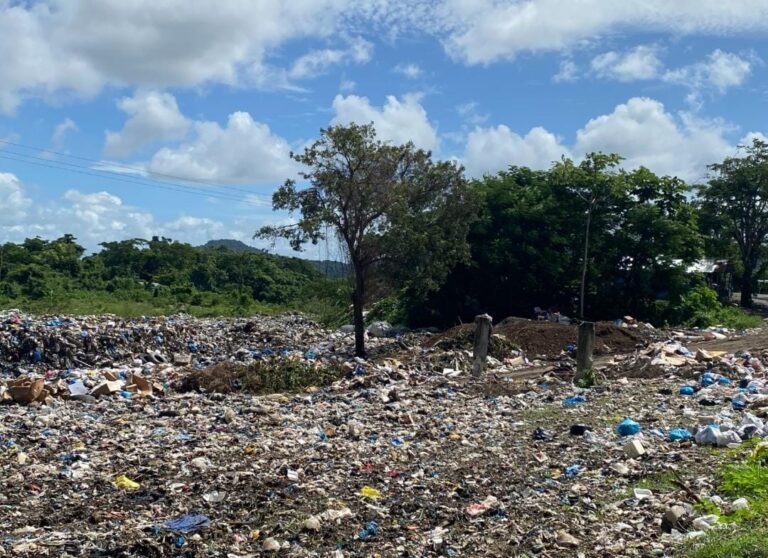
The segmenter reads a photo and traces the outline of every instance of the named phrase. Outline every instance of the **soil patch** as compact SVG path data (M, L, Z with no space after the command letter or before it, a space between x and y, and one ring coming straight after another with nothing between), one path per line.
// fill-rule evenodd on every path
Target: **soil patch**
M512 347L517 347L523 350L528 357L542 356L546 358L556 358L572 344L576 343L578 334L576 326L529 320L512 320L493 327L493 334L507 340L508 346L500 341L498 348L502 353ZM640 347L646 346L647 342L636 330L619 327L609 322L597 322L596 327L595 355L602 355L631 352ZM426 347L450 348L465 348L471 350L474 328L474 324L466 324L452 328L426 342ZM491 350L492 357L500 358L506 356L495 351L492 341Z

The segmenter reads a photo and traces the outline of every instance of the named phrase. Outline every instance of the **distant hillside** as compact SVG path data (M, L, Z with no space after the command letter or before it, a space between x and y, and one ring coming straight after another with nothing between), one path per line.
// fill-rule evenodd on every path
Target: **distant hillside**
M330 278L335 279L342 278L348 276L350 272L349 266L342 262L327 260L304 260L312 265L321 273ZM214 248L223 247L236 252L268 253L265 250L250 246L241 241L233 239L217 239L209 241L203 246L207 248Z

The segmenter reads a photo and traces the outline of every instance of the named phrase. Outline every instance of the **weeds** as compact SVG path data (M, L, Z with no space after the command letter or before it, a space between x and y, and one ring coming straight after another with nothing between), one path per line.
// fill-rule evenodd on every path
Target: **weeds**
M768 456L768 445L758 444L743 463L723 465L719 492L724 496L732 499L744 497L749 501L749 507L721 517L721 521L727 525L723 528L710 531L706 536L687 546L681 554L682 558L768 558L768 482L768 468L765 461ZM721 515L721 511L712 502L703 501L696 505L701 512Z
M319 364L287 358L258 360L248 365L227 362L214 365L205 369L193 371L176 386L177 391L202 391L220 393L229 393L238 392L260 394L295 392L312 386L321 387L339 379L345 372L341 365L331 364Z

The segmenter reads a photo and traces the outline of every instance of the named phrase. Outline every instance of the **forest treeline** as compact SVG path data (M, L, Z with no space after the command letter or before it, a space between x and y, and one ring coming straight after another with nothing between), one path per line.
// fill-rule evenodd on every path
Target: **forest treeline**
M257 230L258 237L283 236L296 248L327 238L340 244L349 261L337 269L350 269L349 278L328 278L308 261L254 251L237 251L220 244L197 247L166 238L136 239L101 243L101 250L89 255L71 234L51 241L38 238L0 245L0 304L44 311L140 313L145 314L185 311L201 315L238 314L287 309L305 310L333 324L382 318L412 326L448 326L487 311L497 319L512 315L532 317L534 306L588 319L615 319L627 314L658 324L751 323L708 288L706 276L688 272L689 266L705 257L727 259L731 265L735 290L741 293L741 306L749 306L758 280L766 271L765 244L768 228L768 146L759 140L709 168L708 180L693 186L676 177L660 176L647 169L623 170L619 155L592 153L579 162L563 158L544 171L515 166L470 182L456 163L433 161L430 154L408 145L394 146L378 141L372 126L353 125L322 129L320 139L295 158L307 169L303 188L290 180L274 194L273 207L301 215L292 226Z

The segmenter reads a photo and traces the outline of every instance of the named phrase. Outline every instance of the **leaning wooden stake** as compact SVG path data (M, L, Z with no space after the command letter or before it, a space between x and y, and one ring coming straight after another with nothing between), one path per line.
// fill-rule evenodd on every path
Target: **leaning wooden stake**
M484 366L488 351L492 326L492 317L487 314L475 316L475 328L473 354L473 363L472 376L479 379L482 375Z
M575 382L583 380L588 373L593 369L593 354L595 339L595 324L592 322L583 322L579 327L578 332L577 355L577 366Z

